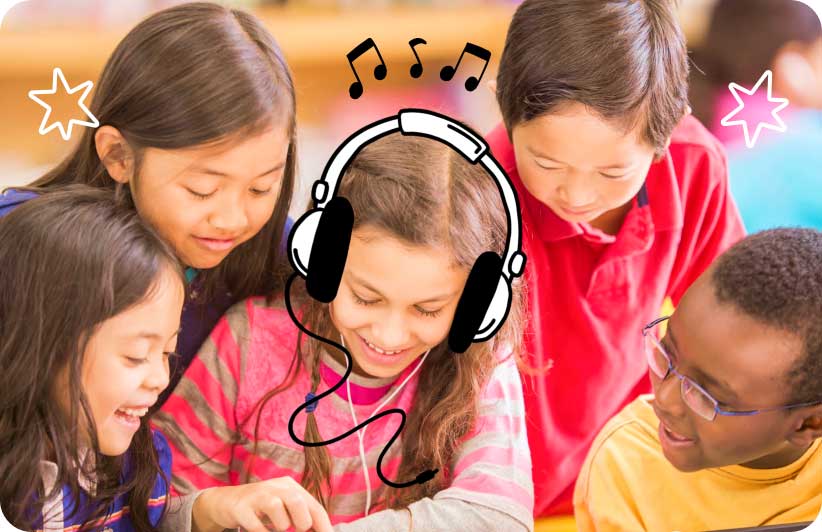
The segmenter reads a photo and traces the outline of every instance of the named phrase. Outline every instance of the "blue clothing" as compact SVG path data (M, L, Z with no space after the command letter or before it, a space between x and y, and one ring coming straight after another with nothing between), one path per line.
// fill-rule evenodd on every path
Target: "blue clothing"
M177 352L179 356L170 358L170 382L153 407L152 411L159 409L176 386L183 374L218 321L232 305L239 300L226 290L219 291L218 295L208 302L196 297L199 287L197 271L190 268L185 272L191 288L184 305L181 317L181 331L178 337ZM22 203L37 196L37 193L10 189L0 195L0 218ZM288 235L293 225L293 220L287 217L283 235L280 242L280 252L285 254Z
M56 499L47 500L44 509L44 514L36 525L35 530L42 530L44 518L50 530L55 529L70 532L75 531L90 518L91 509L83 506L88 503L88 496L82 492L75 514L70 515L75 507L68 488L64 487ZM107 513L102 530L114 532L135 532L128 505L128 493L117 497ZM155 527L159 526L166 502L169 489L164 479L158 474L148 505L148 514L151 524ZM158 431L153 431L153 443L158 454L160 466L167 479L171 479L171 453L165 437ZM50 467L52 476L56 474L56 465L51 462L42 462L41 466L44 470L44 478L48 477ZM127 453L124 463L123 482L131 477L132 472L129 466L130 462Z
M822 140L822 111L796 110L785 118L788 129L783 133L770 132L761 136L753 150L741 145L732 146L727 150L731 192L736 202L746 228L749 233L771 228L792 226L809 227L822 230Z
M38 194L34 192L25 191L21 191L13 189L9 189L0 195L0 218L21 204L31 199L35 198Z

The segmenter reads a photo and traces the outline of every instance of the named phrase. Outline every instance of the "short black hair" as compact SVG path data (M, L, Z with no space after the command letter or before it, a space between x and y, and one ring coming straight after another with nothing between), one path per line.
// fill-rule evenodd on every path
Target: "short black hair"
M822 232L804 228L779 228L759 232L740 241L718 258L714 264L711 279L719 303L729 303L746 314L764 324L796 335L802 341L802 351L786 377L791 390L789 402L798 403L822 400Z
M525 0L517 9L510 24L498 71L496 97L509 135L514 127L550 112L563 103L576 102L583 104L602 117L629 130L641 123L642 138L660 154L664 152L666 141L687 109L688 64L685 40L677 20L675 0Z

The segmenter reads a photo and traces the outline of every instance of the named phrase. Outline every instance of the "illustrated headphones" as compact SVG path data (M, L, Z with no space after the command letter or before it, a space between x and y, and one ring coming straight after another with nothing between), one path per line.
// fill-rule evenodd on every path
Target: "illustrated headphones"
M521 250L521 228L518 198L509 178L490 152L486 143L468 127L445 116L428 110L404 109L396 115L379 120L355 132L338 147L326 165L321 178L313 183L312 192L315 207L295 222L288 239L289 259L295 271L306 279L306 288L310 296L323 303L330 303L336 297L346 261L354 222L353 209L346 198L336 196L340 181L350 163L364 146L394 132L430 138L449 145L472 164L480 164L493 178L500 192L505 208L508 228L504 256L489 250L482 253L472 267L456 309L448 338L449 349L456 353L464 353L472 343L488 340L498 331L509 313L512 297L511 282L523 273L526 257Z

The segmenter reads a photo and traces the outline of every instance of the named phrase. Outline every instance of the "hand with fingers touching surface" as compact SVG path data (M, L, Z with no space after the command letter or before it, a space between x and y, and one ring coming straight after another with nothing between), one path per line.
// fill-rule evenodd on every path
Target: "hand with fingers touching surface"
M282 477L239 486L222 487L206 489L197 498L192 509L192 532L221 532L225 529L238 527L248 532L286 531L292 527L298 531L332 532L332 526L325 510L320 503L305 490L302 486L290 477Z

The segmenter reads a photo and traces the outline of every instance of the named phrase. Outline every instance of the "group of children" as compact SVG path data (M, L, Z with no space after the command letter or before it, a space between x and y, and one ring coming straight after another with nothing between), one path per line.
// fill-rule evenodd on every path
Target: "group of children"
M576 511L579 530L699 530L811 520L822 505L822 395L817 388L822 372L822 234L810 229L779 229L747 237L730 194L722 146L688 113L687 53L671 0L525 0L512 19L494 88L504 121L486 140L518 193L526 271L513 287L510 313L495 337L455 354L448 345L449 330L473 264L486 251L502 252L509 225L495 181L448 146L433 139L391 133L361 150L346 168L337 193L351 204L355 221L338 291L330 304L314 300L299 280L291 291L285 254L296 161L295 93L289 70L274 39L252 15L210 3L188 3L153 14L128 33L106 64L91 106L102 127L86 131L74 153L34 184L0 195L0 390L0 509L23 530L218 531L226 528L360 532L375 530L533 530L535 517ZM314 446L393 408L407 415L384 415L345 440ZM667 296L676 307L671 317L657 317ZM347 383L314 401L350 371ZM293 310L309 335L297 328L290 315Z

